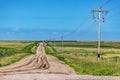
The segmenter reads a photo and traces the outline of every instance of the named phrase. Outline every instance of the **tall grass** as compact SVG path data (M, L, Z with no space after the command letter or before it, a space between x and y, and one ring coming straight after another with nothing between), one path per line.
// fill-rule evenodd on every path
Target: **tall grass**
M22 53L20 54L15 54L10 56L2 57L0 60L0 67L3 66L5 66L16 62L20 60L26 56L31 55L28 53Z
M120 76L120 70L119 72L120 64L120 63L110 62L111 63L105 62L101 62L103 61L99 62L95 61L89 59L87 60L83 58L79 58L71 56L59 55L61 56L65 59L63 61L67 64L74 68L75 70L81 74L85 74L98 75L109 75Z
M0 47L9 48L13 48L19 50L23 49L24 47L34 42L30 41L0 41Z
M98 46L97 47L98 42L96 41L64 41L63 44L64 47L81 47L85 48L83 47L88 48L97 48ZM120 42L113 42L101 41L101 47L104 48L113 48L120 49ZM53 45L53 42L48 42L48 44L52 46L52 45L57 46L61 46L61 42L60 41L56 41L55 43L55 40Z
M18 49L10 48L0 47L0 57L3 57L12 55L16 53L20 53L22 51L16 50Z
M101 52L101 62L98 62L97 59L97 48L96 48L93 46L97 44L93 44L93 42L89 43L91 42L85 42L87 43L83 42L84 43L76 42L65 42L64 46L64 50L65 51L61 52L61 46L59 45L58 44L60 44L60 42L56 42L57 44L54 43L55 47L54 45L54 50L53 47L51 47L50 48L50 44L51 46L53 45L52 42L48 42L49 45L46 45L46 49L47 53L51 54L49 55L53 55L55 56L59 59L65 62L65 64L67 64L75 69L75 72L76 70L79 74L83 74L98 75L105 75L120 76L120 59L119 54L120 56L120 49L119 51L120 46L118 45L117 46L114 44L119 44L117 43L119 42L115 43L117 42L113 43L115 42L109 43L113 45L111 45L107 44L110 42L104 42L104 44L102 45L107 45L107 48L106 46L104 47L105 46L102 47ZM81 46L81 44L84 45L85 43L85 46ZM87 47L90 46L90 43L92 47ZM74 45L74 47L71 46ZM112 46L112 51L111 49ZM87 45L88 43L88 46ZM113 56L110 56L111 55Z
M11 49L9 44L9 49L6 45L6 48L3 44L1 45L5 47L0 47L0 66L5 66L13 63L18 61L26 56L33 54L37 53L36 52L36 48L38 47L38 43L40 42L31 42L25 46L21 48L20 46L20 49L16 49L16 47L14 48L12 43L13 42L9 42L12 44L11 47L12 47ZM18 42L18 45L21 45L19 43L21 42ZM14 41L13 44L14 42L17 46L17 42L15 43ZM7 45L7 44L8 43L4 44ZM25 42L24 43L25 45Z
M35 48L35 50L38 45L38 42L33 42L33 43L26 46L21 50L22 52L31 53L35 52L35 51L31 49Z

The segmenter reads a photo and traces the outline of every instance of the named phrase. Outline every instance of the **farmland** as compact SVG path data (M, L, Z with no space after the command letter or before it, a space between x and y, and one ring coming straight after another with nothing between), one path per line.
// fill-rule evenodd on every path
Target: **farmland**
M120 66L120 42L101 42L101 58L99 63L97 60L97 42L91 42L79 41L81 42L73 41L69 41L63 42L63 49L61 46L61 42L57 41L56 42L48 41L45 46L46 52L48 55L52 55L57 57L58 59L63 61L66 64L72 67L77 72L80 74L98 75L105 75L116 76L120 76L120 70L119 72ZM30 41L29 42L13 41L1 41L0 44L0 66L5 66L13 63L18 61L26 56L37 53L36 52L36 48L38 47L38 42L34 42Z
M36 51L36 49L38 45L37 46L38 42L33 42L29 41L25 42L27 41L0 41L0 66L5 66L13 63L18 61L24 57L35 53Z
M93 41L90 42L86 41L78 41L80 42L74 41L69 42L71 41L69 41L63 42L63 48L62 50L61 43L62 42L57 41L55 42L47 42L46 50L46 54L47 53L51 55L53 55L57 57L61 60L63 61L67 64L75 69L79 74L83 74L98 75L107 75L120 76L120 70L119 72L120 66L120 42L101 42L101 59L99 63L97 60L97 42Z

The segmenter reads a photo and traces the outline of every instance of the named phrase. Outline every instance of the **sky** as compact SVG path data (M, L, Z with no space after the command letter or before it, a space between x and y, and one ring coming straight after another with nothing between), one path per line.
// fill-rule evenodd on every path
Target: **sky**
M110 11L106 14L102 13L104 14L100 15L105 17L105 22L103 23L101 17L101 40L118 41L120 41L120 35L119 37L120 31L120 11L119 7L120 3L120 0L0 0L0 40L60 40L62 35L63 36L64 40L97 40L98 30L97 13L94 13L94 16L96 16L96 19L93 19L93 13L90 11L92 10L97 10L101 5L103 10L104 9Z

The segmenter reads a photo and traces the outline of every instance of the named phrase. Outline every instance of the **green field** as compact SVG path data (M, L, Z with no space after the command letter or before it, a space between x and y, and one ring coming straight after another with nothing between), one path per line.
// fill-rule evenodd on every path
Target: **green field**
M62 51L61 42L47 42L46 51L46 53L53 55L57 57L61 60L65 62L67 64L75 69L78 73L82 74L99 75L109 75L120 76L120 69L119 71L120 67L120 42L101 42L101 59L99 63L97 60L97 42L92 42L94 41L89 42L81 41L82 42L72 41L73 42L65 41L67 42L63 42L63 49Z
M38 42L26 41L0 41L0 66L5 66L13 63L18 61L26 56L33 54L35 54L37 46L38 46Z

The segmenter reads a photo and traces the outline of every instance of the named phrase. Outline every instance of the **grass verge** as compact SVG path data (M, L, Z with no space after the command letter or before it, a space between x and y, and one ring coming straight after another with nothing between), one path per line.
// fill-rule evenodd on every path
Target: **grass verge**
M18 61L26 56L33 54L37 53L36 52L36 48L38 47L38 43L40 42L34 42L26 46L20 50L12 48L5 48L1 47L0 50L0 67L3 66L9 65L13 63Z
M84 74L95 75L104 75L109 76L107 75L112 76L120 76L120 69L119 71L120 67L120 63L113 62L107 63L109 62L98 62L87 59L87 60L82 58L78 58L79 56L68 55L70 54L66 55L66 53L57 52L57 50L53 49L54 48L49 45L47 45L45 46L46 52L47 54L52 55L56 57L60 60L64 62L66 62L64 63L72 67L73 69L74 67L74 70L80 74Z
M26 56L31 55L28 53L23 53L19 54L13 54L15 55L5 57L0 59L0 66L5 66L16 62L20 60Z

